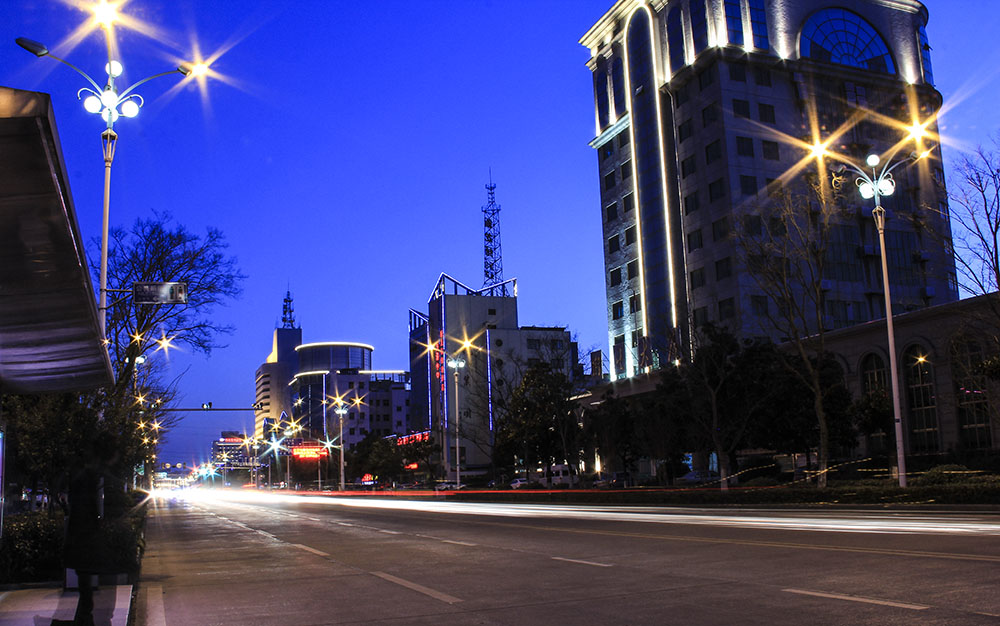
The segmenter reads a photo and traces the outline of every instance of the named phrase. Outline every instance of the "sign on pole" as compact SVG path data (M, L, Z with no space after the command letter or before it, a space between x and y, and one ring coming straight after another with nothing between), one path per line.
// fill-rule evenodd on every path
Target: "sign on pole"
M187 284L182 282L134 282L133 287L133 298L135 304L186 304L188 300L187 295Z

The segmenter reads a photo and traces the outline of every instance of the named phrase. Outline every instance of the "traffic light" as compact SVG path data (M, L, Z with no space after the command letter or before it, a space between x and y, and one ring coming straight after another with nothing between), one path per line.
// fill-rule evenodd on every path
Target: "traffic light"
M202 406L203 410L208 410L212 409L212 402L206 402L208 403L203 403Z

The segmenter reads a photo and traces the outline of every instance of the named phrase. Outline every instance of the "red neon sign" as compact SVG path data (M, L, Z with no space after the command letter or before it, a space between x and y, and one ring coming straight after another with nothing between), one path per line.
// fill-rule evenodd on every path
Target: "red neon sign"
M404 469L410 470L414 470L418 469L418 463L414 462L408 464L404 466Z
M423 431L425 432L416 433L409 435L397 437L397 445L400 446L419 442L428 441L430 437L430 431Z
M326 448L321 446L307 445L300 446L293 446L291 449L292 456L299 459L310 459L315 460L327 456L328 452Z

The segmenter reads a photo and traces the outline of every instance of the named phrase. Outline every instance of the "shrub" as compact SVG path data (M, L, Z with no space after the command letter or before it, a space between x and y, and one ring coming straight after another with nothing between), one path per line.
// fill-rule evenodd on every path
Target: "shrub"
M51 516L43 512L32 512L12 516L4 520L4 532L0 545L0 583L49 581L62 579L62 562L64 535L63 515Z
M920 485L935 485L967 482L969 478L975 472L970 472L966 466L954 464L947 464L933 467L914 479L914 483Z

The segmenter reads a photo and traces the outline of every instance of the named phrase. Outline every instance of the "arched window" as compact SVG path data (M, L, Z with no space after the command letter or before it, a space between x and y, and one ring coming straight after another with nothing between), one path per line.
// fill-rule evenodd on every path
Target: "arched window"
M597 102L598 124L602 130L609 125L609 104L607 78L607 73L602 62L594 76L595 86L595 97Z
M831 8L818 11L809 18L803 28L800 40L800 57L831 63L895 74L895 66L888 48L883 39L865 19L850 11L838 8Z
M929 40L925 28L921 25L918 30L918 35L924 79L927 84L933 85L933 75L930 52L931 48L929 44Z
M612 64L612 70L611 74L615 113L616 117L620 117L625 113L627 106L625 91L626 91L623 61L620 55L617 55Z
M874 391L887 389L886 378L887 371L884 360L877 354L873 353L869 353L862 359L861 368L861 374L863 386L863 392L867 394Z
M684 40L680 8L676 6L668 13L667 24L667 34L671 71L676 72L682 68L685 64L684 51Z
M690 7L692 32L694 47L694 51L696 55L706 49L708 45L708 28L706 0L691 0Z
M761 50L770 50L766 16L766 10L764 4L764 0L748 0L750 15L751 31L752 31L754 47Z
M909 426L911 450L915 452L933 452L938 450L938 426L933 367L927 355L927 350L919 344L909 347L903 356L908 410L907 421Z
M986 379L979 366L984 360L983 347L976 341L959 341L954 344L952 366L956 397L960 447L967 449L988 449L992 447L992 441L990 425L990 410Z

